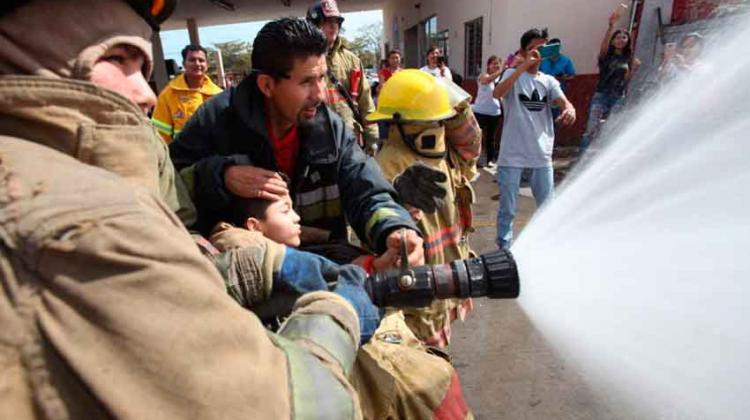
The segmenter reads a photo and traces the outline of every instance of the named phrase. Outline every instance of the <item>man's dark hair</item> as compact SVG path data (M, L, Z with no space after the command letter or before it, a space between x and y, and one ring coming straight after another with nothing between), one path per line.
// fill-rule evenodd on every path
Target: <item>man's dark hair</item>
M525 51L527 46L535 39L548 39L548 32L547 28L541 29L534 28L525 32L522 36L520 40L521 50Z
M326 54L328 44L325 35L311 23L299 18L282 18L270 22L263 26L253 42L252 59L253 69L276 78L288 78L294 64L294 59L306 59L311 56L320 56Z
M386 57L389 57L394 54L399 54L397 55L402 56L402 54L400 50L398 49L392 49L387 53Z
M183 63L186 59L189 52L199 51L203 52L206 57L208 57L208 54L205 48L199 45L193 44L189 44L182 49L181 53L183 61Z

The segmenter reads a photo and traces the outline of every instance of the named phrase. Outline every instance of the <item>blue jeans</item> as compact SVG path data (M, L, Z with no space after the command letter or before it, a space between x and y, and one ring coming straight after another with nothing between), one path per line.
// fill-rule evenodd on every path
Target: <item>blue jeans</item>
M611 113L615 113L620 111L624 105L624 96L604 93L596 92L592 98L588 114L587 126L581 141L579 154L582 155L590 145L592 138L598 133L600 126L601 119L606 119Z
M499 248L506 249L510 247L513 237L512 222L517 210L517 200L523 168L500 166L497 172L497 180L500 192L498 213L497 214L497 236L496 243ZM530 186L538 208L549 198L553 198L554 190L553 168L551 167L530 168L531 172Z

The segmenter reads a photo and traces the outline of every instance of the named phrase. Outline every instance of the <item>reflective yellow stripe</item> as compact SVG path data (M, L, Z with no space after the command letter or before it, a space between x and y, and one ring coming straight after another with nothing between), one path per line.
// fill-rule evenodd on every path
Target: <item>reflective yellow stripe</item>
M157 130L162 133L169 136L172 136L173 132L173 126L170 125L164 122L154 118L151 119L152 123Z
M296 204L299 206L308 206L313 205L319 202L337 200L340 198L340 193L337 185L330 185L325 187L321 187L314 190L296 194Z
M326 218L335 218L341 216L342 212L341 207L341 201L338 199L324 201L318 202L311 205L303 206L299 206L297 209L297 213L299 214L303 221L315 221Z
M320 360L291 340L279 335L268 333L275 345L286 353L291 395L292 411L292 416L294 420L346 418L355 418L355 407L351 396L344 386Z
M332 321L331 317L327 315L317 314L298 314L287 321L277 333L290 340L305 339L313 342L318 346L328 352L339 364L344 373L348 376L354 363L354 359L356 354L353 350L353 345L349 336L345 331Z
M372 241L371 231L376 224L381 221L391 217L398 217L398 213L394 210L389 208L380 208L374 212L368 221L366 225L366 229L365 233L371 243Z

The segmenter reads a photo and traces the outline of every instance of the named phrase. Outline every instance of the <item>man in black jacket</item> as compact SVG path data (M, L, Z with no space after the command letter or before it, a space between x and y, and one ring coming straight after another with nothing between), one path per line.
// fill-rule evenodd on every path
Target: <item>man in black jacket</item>
M361 240L377 252L401 247L400 227L406 228L405 240L410 264L422 264L424 259L421 237L406 211L394 201L395 191L385 179L375 161L365 155L341 119L324 105L327 39L318 29L301 19L284 18L265 24L255 39L252 53L253 73L238 86L214 97L194 114L169 148L174 162L192 190L198 212L198 229L206 233L223 217L232 196L276 199L288 193L292 196L303 225L324 232L333 240L345 238L347 221L352 226ZM291 180L289 187L277 172L285 172Z

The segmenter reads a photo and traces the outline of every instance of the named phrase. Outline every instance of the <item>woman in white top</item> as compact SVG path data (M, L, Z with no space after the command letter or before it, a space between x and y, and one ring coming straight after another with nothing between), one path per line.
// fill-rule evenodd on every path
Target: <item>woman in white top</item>
M452 75L450 70L447 66L443 55L439 47L432 45L428 51L427 56L427 65L422 67L421 70L431 74L436 77L452 81Z
M493 166L497 156L497 152L494 142L496 130L501 117L501 109L500 100L493 98L493 90L498 82L503 70L498 57L492 54L487 61L487 71L479 76L479 83L476 97L472 107L474 113L483 133L483 148L486 152L486 161L487 166ZM482 168L482 162L477 165Z

